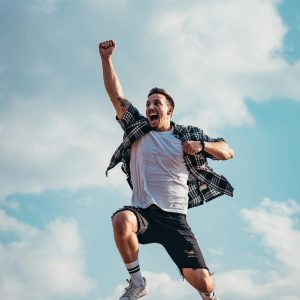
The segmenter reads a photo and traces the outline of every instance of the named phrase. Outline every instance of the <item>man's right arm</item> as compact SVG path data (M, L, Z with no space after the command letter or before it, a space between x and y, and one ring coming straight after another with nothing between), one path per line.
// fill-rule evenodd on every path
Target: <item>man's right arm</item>
M122 119L129 105L129 101L125 99L122 87L120 82L115 71L112 60L112 55L116 48L115 42L111 40L99 43L99 51L101 59L103 74L103 79L106 90L115 108L118 119Z

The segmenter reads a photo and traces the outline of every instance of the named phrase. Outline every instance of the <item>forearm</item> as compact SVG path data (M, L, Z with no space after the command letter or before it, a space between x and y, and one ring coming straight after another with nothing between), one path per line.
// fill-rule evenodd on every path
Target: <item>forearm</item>
M103 58L101 57L103 76L104 85L109 96L114 105L118 98L124 98L124 95L122 87L114 68L111 57L105 57Z
M116 110L118 118L121 119L123 116L126 110L126 103L125 103L123 90L120 82L114 68L111 57L101 57L102 68L103 74L103 79L105 88Z
M230 159L234 156L234 152L229 146L226 142L221 141L219 142L204 142L204 151L210 154L219 160L226 160Z

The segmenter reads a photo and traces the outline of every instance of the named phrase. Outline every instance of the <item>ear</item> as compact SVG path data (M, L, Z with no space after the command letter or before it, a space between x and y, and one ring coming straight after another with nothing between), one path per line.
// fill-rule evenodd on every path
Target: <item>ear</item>
M169 106L168 109L167 115L168 113L168 115L172 115L173 113L173 109L174 111L173 107Z

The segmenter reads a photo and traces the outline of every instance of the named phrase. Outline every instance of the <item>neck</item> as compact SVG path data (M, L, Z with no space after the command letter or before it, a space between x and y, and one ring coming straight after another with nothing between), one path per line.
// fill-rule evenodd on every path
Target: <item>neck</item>
M171 123L169 123L169 124L160 128L157 128L154 130L158 131L162 131L160 132L166 131L170 131L172 128L173 127Z

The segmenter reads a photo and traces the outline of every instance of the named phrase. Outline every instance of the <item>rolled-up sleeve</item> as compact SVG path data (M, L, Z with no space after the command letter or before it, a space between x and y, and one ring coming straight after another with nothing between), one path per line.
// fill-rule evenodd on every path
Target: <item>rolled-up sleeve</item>
M146 118L142 115L140 113L137 108L133 106L131 102L129 102L129 105L122 119L118 119L117 115L116 118L117 121L125 132L127 132L131 127L134 124L141 119L145 119Z

